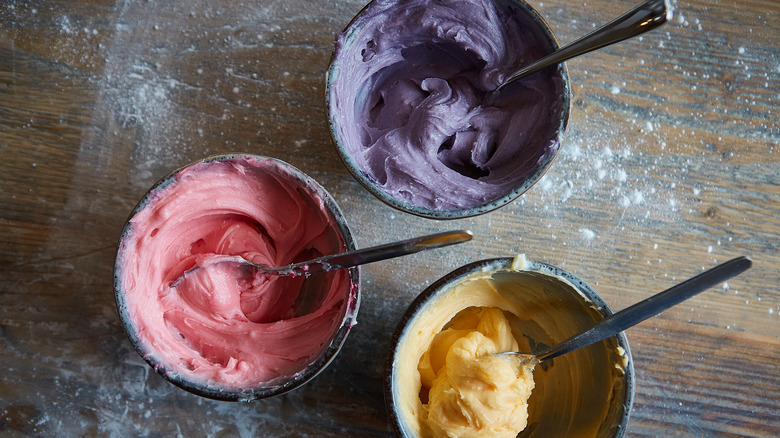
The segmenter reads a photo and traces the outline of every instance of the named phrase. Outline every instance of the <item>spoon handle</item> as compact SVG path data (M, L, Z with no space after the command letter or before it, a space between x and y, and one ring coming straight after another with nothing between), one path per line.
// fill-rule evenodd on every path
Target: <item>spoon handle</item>
M546 67L633 37L656 28L666 22L668 18L667 0L648 0L604 26L534 62L513 74L496 89L495 93L511 82Z
M702 273L668 289L607 317L588 330L535 355L540 360L550 359L596 342L614 335L647 319L658 314L667 309L688 299L705 290L744 272L752 266L752 260L748 257L743 256L731 260Z
M339 254L321 257L310 261L290 265L279 269L288 272L295 272L301 274L311 274L319 272L335 270L369 263L451 245L468 241L472 239L473 235L470 231L456 230L418 237L406 240L347 252Z

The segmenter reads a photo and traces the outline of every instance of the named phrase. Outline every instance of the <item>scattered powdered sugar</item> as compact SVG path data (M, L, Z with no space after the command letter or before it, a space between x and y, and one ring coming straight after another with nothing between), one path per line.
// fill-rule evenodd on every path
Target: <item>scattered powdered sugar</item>
M642 154L633 152L633 147L629 141L617 137L597 140L575 138L563 145L556 162L539 183L546 209L556 208L567 202L572 198L583 201L593 197L592 191L608 191L606 199L612 199L619 215L626 219L649 220L655 218L674 219L678 217L675 206L678 192L674 177L669 182L667 178L657 177L643 169L640 161L647 158ZM659 167L670 170L674 169L674 163L662 164L659 159ZM685 172L684 167L674 172Z
M664 225L690 214L690 198L709 194L710 187L687 182L686 174L701 167L712 156L666 152L667 144L697 141L695 132L681 128L681 138L662 137L662 123L651 113L631 121L637 130L630 133L609 127L606 120L587 115L572 122L557 159L544 178L525 195L499 212L462 221L477 232L475 245L491 238L486 231L508 215L517 215L537 224L528 240L538 238L560 251L576 245L612 247L624 229L664 231ZM41 385L51 385L61 396L45 400L47 408L32 422L43 431L81 433L96 427L99 435L152 435L144 420L154 417L157 407L165 403L178 403L183 411L206 413L200 435L259 435L267 423L278 425L290 406L304 406L313 393L305 389L259 404L222 404L186 394L161 379L130 347L124 338L94 336L106 344L90 357L66 345L57 347L40 368ZM149 50L146 41L130 35L132 10L142 7L160 7L154 2L118 2L127 14L118 16L114 39L105 52L105 73L100 79L99 111L106 110L112 125L108 135L130 135L133 163L130 184L146 188L163 170L183 165L191 152L190 141L208 136L217 124L190 129L185 120L204 114L182 114L180 95L201 93L165 60L189 51L173 38ZM443 249L432 258L416 255L364 267L364 294L360 320L366 322L350 336L346 353L316 381L316 385L333 385L334 390L344 390L337 372L366 377L349 364L352 357L378 354L377 339L385 340L403 309L403 300L385 298L391 294L411 297L442 273L475 259L483 248L474 246L468 250ZM439 224L399 214L364 193L355 182L335 173L313 175L334 194L349 218L365 216L366 198L379 210L370 227L352 223L362 246L408 237L409 229L439 231ZM208 83L209 96L224 99L214 106L227 108L222 114L207 114L215 120L231 119L234 100L249 92L247 82L264 80L253 73L246 77L214 58L214 65L192 67L195 74L205 78L204 69L222 68L228 84L222 96ZM81 23L76 16L63 15L57 23L63 59L75 55L72 46L77 39L97 46L98 25ZM282 27L264 23L264 10L247 17L261 24L245 27L255 42L269 48L279 43L268 35L282 33ZM763 315L780 315L780 307L761 303L761 298L723 283L720 289L736 302L754 306ZM363 409L363 418L383 413L381 403L371 406L372 394L359 393L355 409ZM632 94L633 85L605 83L601 92L617 100ZM169 28L189 32L186 13L178 22L149 24L148 31L160 33ZM717 258L722 241L713 239L695 245L695 252ZM663 237L643 233L645 250L669 249ZM589 219L566 231L555 221L561 217ZM169 418L169 431L182 437L186 423L179 418ZM316 146L304 135L289 146L302 151ZM484 252L494 255L508 247L523 248L516 242L497 247L490 241ZM315 415L338 414L338 408L322 401ZM701 28L700 20L678 14L676 23ZM99 320L117 332L114 311ZM286 8L286 2L271 1L255 8ZM686 78L710 79L706 76L672 69ZM736 59L734 65L747 73L749 67L744 59ZM736 52L747 59L755 52L739 46ZM236 37L231 43L244 49L251 44ZM604 128L584 130L583 124L599 123ZM565 267L567 254L550 261ZM429 274L404 277L400 274L424 270ZM773 91L771 74L766 77L765 88ZM270 101L265 109L275 113L277 103ZM106 357L114 359L110 367L98 362ZM746 97L736 96L740 104L751 105ZM659 250L649 262L661 263ZM592 199L606 200L606 205L593 205ZM381 370L371 370L369 377L381 376ZM732 236L717 236L725 242L732 242ZM209 13L206 7L190 14ZM780 74L780 62L771 71ZM297 76L284 71L281 78ZM92 405L78 404L88 398ZM290 435L297 433L290 422ZM70 415L88 410L88 415ZM734 321L725 328L736 328ZM51 327L53 333L64 329Z
M67 15L63 15L60 19L59 23L61 31L66 34L71 34L75 32L75 31L68 16Z
M176 87L177 82L172 79L159 77L154 66L137 61L128 67L111 62L109 65L117 67L107 75L106 92L106 97L114 106L114 114L120 127L125 129L132 128L138 125L155 130L159 128L157 122L167 119L171 113L171 94Z
M581 236L586 240L591 240L595 237L595 233L593 230L586 228L580 228L579 231Z
M181 165L189 149L185 134L174 113L176 94L182 91L183 84L167 74L154 64L142 58L129 57L125 58L126 53L120 50L117 54L110 51L101 93L102 101L113 118L117 130L136 130L134 157L136 172L131 176L138 185L145 186L159 176L161 167L172 169Z

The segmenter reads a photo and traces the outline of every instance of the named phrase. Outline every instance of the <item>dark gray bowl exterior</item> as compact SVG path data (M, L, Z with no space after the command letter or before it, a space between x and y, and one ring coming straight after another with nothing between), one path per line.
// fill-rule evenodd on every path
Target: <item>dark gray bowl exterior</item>
M331 110L330 100L332 79L338 75L339 67L336 61L339 53L338 48L332 52L326 76L325 96L329 128L332 140L338 153L348 170L361 185L381 201L394 208L424 218L444 220L465 218L484 214L504 206L516 199L532 187L547 171L557 155L557 152L549 157L543 164L518 187L502 197L473 208L460 210L436 210L413 205L396 198L389 196L375 185L352 159L344 142L341 138L330 114ZM560 70L563 92L561 110L559 117L558 142L562 144L569 117L571 106L571 95L568 71L565 63L560 63ZM514 4L531 18L543 31L553 50L557 49L559 45L550 27L537 11L527 3L521 0L505 0ZM358 31L351 26L370 5L370 2L352 19L343 32L348 33Z
M479 271L493 271L510 269L513 261L511 257L480 260L463 266L447 274L432 284L416 297L401 318L391 339L386 364L384 388L386 406L394 432L399 437L413 437L403 429L403 422L399 416L394 398L393 379L395 358L398 350L399 343L410 321L431 301L449 291L451 286ZM604 317L614 313L596 291L578 277L552 265L540 261L528 260L529 270L541 272L549 275L562 277L574 286L596 306ZM615 430L614 438L623 438L633 404L635 390L633 361L626 335L621 332L616 338L618 345L625 350L625 354L628 359L625 369L626 396L622 403L625 412Z
M135 350L153 369L171 383L187 391L207 398L224 401L249 401L279 395L294 390L314 378L333 361L343 345L355 321L360 304L360 267L349 268L349 275L351 287L344 320L330 345L322 355L305 370L292 378L262 388L230 389L194 382L174 373L170 373L163 363L159 362L140 340L128 314L124 291L121 284L121 269L119 257L123 243L133 231L129 221L151 201L154 193L158 190L176 182L177 173L195 163L229 160L235 158L248 157L260 160L271 160L286 170L299 181L305 189L322 200L327 210L332 216L346 247L346 251L356 249L356 244L343 214L332 197L314 180L293 166L281 160L257 155L236 153L210 156L177 169L161 179L147 192L132 211L121 234L115 259L114 276L114 293L121 323Z

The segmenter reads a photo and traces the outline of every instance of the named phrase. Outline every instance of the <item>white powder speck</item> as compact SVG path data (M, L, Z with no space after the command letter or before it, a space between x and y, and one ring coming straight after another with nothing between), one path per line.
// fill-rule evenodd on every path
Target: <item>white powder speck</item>
M616 95L620 93L621 92L620 88L616 86L612 86L611 90L610 90L613 95Z
M595 237L595 233L591 230L586 228L580 228L579 231L582 237L587 240L591 240Z
M774 313L774 308L772 308L770 307L768 311L768 312L770 315Z
M631 203L635 205L642 203L644 199L644 195L641 191L635 190L631 197Z
M710 253L712 253L713 249L714 248L710 245L711 246L708 246L707 252Z
M232 93L239 93L240 90L239 87L234 87L232 91L234 92Z
M729 290L729 286L727 282L724 282L722 286L722 290L724 291L728 291Z
M739 47L738 52L740 54L744 54L746 50L745 47Z
M649 121L647 121L645 125L645 127L646 131L651 132L654 130L653 124Z
M69 18L67 16L63 16L61 20L60 21L60 29L66 34L71 34L73 31Z

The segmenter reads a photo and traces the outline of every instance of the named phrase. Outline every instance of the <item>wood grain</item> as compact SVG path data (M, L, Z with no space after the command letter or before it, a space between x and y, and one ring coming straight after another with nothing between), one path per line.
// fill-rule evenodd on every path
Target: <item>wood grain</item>
M776 148L780 139L780 3L773 0L675 1L675 16L663 29L569 62L574 106L562 150L543 180L512 204L485 216L443 223L409 216L381 204L350 177L330 143L324 107L324 77L334 37L365 4L358 1L151 1L67 0L0 4L0 406L0 436L390 436L383 398L384 359L392 331L409 302L436 278L470 261L522 252L575 273L600 293L613 309L620 309L737 255L751 255L755 263L751 271L627 331L637 377L636 399L626 436L780 436L780 254L780 154ZM364 267L359 321L337 359L316 380L285 396L246 404L221 403L199 398L165 383L133 350L118 321L112 290L113 257L120 229L139 198L158 179L178 167L206 155L233 151L257 153L284 159L315 178L330 191L344 211L360 247L451 228L470 228L477 234L473 243ZM581 4L552 0L533 3L565 44L632 6L624 0L596 0Z

